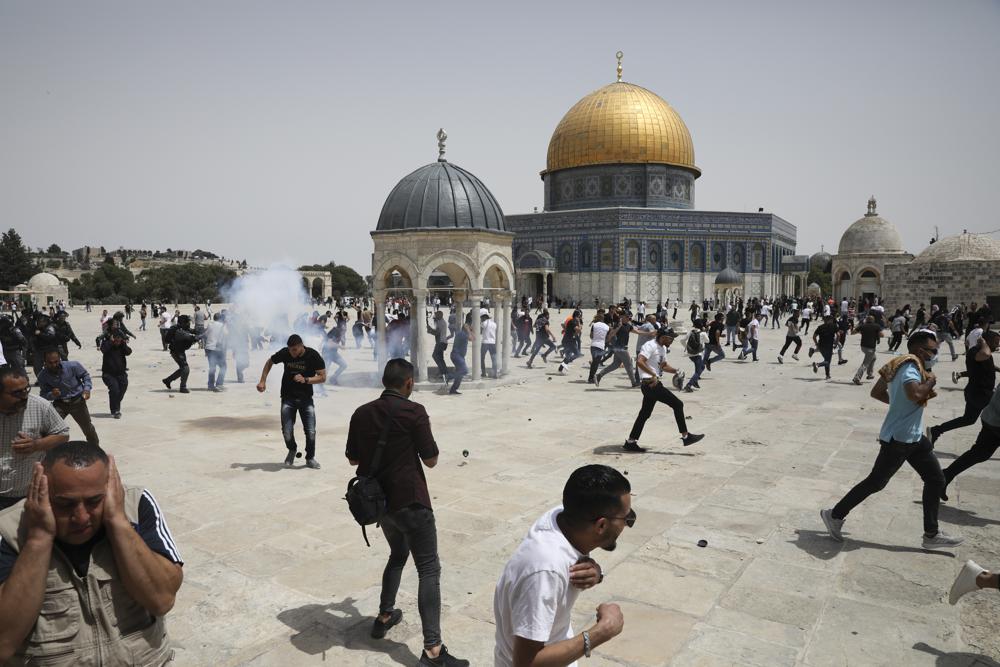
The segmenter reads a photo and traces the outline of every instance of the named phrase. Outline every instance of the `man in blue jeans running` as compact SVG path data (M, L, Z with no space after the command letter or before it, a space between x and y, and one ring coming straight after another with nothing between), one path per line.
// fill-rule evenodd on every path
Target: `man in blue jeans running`
M262 394L266 389L266 379L273 365L279 363L284 365L281 387L281 413L282 434L288 453L284 461L285 467L293 467L297 452L297 446L294 436L294 427L297 415L301 416L306 442L306 467L319 470L320 466L315 457L316 420L312 385L326 382L326 364L319 352L312 348L306 347L298 334L292 334L287 340L287 345L272 355L265 364L257 388Z
M440 624L441 601L440 586L441 567L438 555L435 519L423 467L432 468L437 465L439 452L431 430L429 417L423 405L409 400L413 387L413 365L404 359L397 358L387 361L382 380L385 390L379 398L359 407L352 415L345 452L350 465L357 466L357 476L375 476L386 496L386 513L380 518L380 526L390 547L390 553L382 578L379 614L374 621L370 636L376 639L384 638L388 630L402 620L403 612L394 607L404 565L411 553L418 573L418 607L423 633L423 651L418 665L456 667L468 667L470 661L454 658L442 642ZM377 444L385 431L385 443L377 469L371 470Z

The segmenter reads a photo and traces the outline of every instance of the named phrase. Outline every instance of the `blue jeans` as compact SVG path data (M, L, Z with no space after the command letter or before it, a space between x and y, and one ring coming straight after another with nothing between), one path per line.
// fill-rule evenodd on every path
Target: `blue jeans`
M220 350L209 350L205 350L208 363L208 385L209 389L217 386L220 387L224 385L225 375L227 370L226 353L224 349ZM218 377L215 376L218 372Z
M734 325L730 326L726 325L726 345L735 347L735 346L738 341L737 331L738 333L738 327Z
M453 350L451 353L450 358L454 367L453 382L450 391L453 392L457 392L465 375L469 372L466 363L464 355L460 355Z
M440 587L441 566L438 555L435 519L432 510L418 505L413 505L384 515L379 522L390 548L390 554L383 573L380 600L380 613L390 613L394 608L403 569L411 552L418 574L418 608L422 626L424 647L430 648L441 644L440 617L441 604Z
M725 354L722 345L710 344L706 346L703 357L706 367L710 367L712 363L725 359ZM712 356L713 352L718 353Z
M297 452L297 446L294 435L294 428L297 414L301 416L306 442L305 453L307 460L315 457L316 420L314 403L311 398L299 399L283 398L281 405L281 417L282 435L287 448L292 453Z
M698 386L698 382L705 367L703 357L699 355L700 356L693 356L689 357L695 367L695 372L689 379L686 386L689 387L694 386Z

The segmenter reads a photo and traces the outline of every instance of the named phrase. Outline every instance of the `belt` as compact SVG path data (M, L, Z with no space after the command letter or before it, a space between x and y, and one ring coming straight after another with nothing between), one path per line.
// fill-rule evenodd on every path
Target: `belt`
M55 403L70 403L77 402L82 400L82 393L68 398L60 398L53 401Z

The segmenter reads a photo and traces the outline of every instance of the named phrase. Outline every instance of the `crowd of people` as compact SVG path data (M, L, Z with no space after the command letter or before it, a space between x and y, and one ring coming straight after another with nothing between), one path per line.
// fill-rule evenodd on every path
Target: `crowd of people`
M622 449L630 454L648 451L638 443L658 402L671 408L683 447L705 438L689 431L681 394L698 392L703 374L718 371L730 352L738 363L759 363L762 332L785 329L777 364L797 363L808 336L806 368L833 379L833 355L844 366L851 336L857 335L861 357L850 381L875 380L869 396L889 406L878 437L880 447L869 475L820 516L831 538L842 542L849 512L885 486L905 462L922 477L923 549L952 548L963 540L938 528L938 509L952 480L971 467L988 460L1000 444L1000 393L994 391L1000 333L990 329L993 314L984 306L898 308L890 314L878 301L782 298L685 305L685 322L677 320L678 304L621 303L598 308L588 324L578 303L564 317L538 300L523 299L510 316L515 358L526 358L527 370L556 354L559 374L571 372L589 338L588 383L599 389L608 376L623 368L627 383L622 390L638 389L642 403ZM0 321L0 664L167 664L172 655L163 621L183 581L183 561L161 510L149 490L124 486L86 407L94 389L91 374L70 355L69 343L82 347L63 307L52 312L28 309ZM468 666L445 646L441 624L441 571L434 514L424 469L436 466L440 455L425 407L412 400L415 367L408 361L411 303L400 297L384 304L385 320L376 321L373 304L362 300L286 320L253 322L237 309L195 305L191 314L145 302L139 307L140 332L151 316L177 369L161 382L186 394L191 373L186 354L196 346L206 352L208 390L224 391L231 357L238 384L243 382L252 349L269 351L256 388L263 393L274 365L282 366L280 421L288 468L301 456L293 429L302 420L306 468L318 469L314 392L339 382L347 367L348 329L357 350L367 345L377 354L375 331L385 326L387 346L381 397L357 408L350 421L345 457L358 476L375 480L380 491L378 524L390 548L370 636L380 640L403 619L396 600L404 565L411 555L418 573L418 609L424 636L419 665ZM602 604L588 629L575 633L569 620L579 592L600 584L605 576L592 553L612 549L636 519L627 478L609 466L586 465L571 472L558 505L538 518L501 572L494 594L495 665L571 665L623 631L625 619L617 604ZM431 357L451 395L460 393L470 341L481 338L481 368L497 377L497 322L484 303L458 320L458 309L434 295L424 330L435 341ZM101 314L97 344L112 417L121 418L128 377L131 308ZM965 371L952 373L953 384L967 378L962 416L924 428L923 410L936 396L934 366L945 343L954 361L964 353ZM975 444L943 470L933 450L937 439L982 420ZM970 591L998 587L997 576L969 560L956 579L949 598L952 604ZM72 416L86 439L70 442L66 416ZM890 361L876 369L876 352L884 341Z

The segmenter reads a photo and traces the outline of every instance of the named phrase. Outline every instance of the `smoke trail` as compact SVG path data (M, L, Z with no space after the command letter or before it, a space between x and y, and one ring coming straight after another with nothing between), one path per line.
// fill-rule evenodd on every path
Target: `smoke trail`
M249 326L262 329L272 339L272 347L282 347L291 333L298 333L305 338L306 331L294 331L294 323L302 314L310 302L300 274L287 266L273 265L265 271L246 274L238 278L222 290L222 298L234 307L239 316L243 317Z

